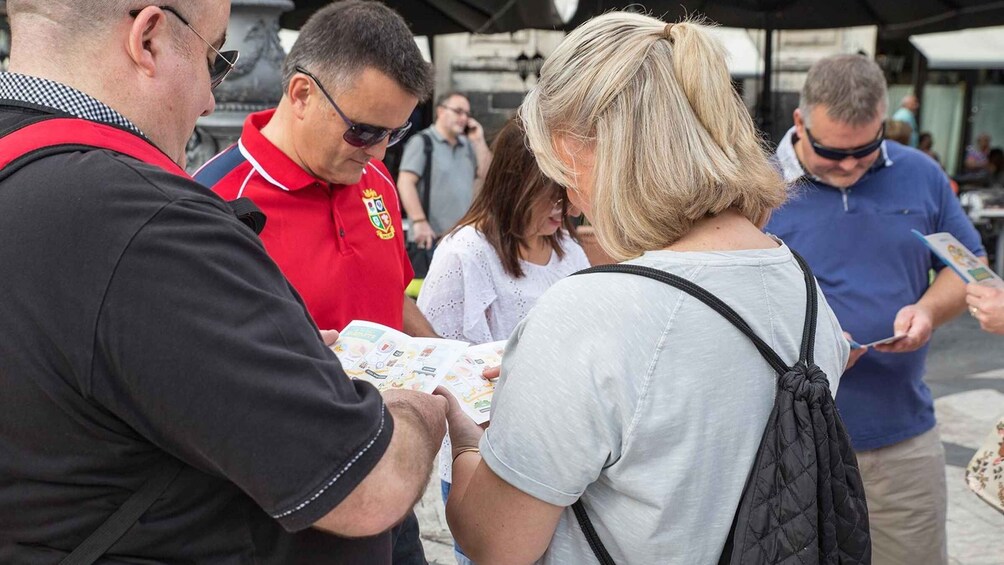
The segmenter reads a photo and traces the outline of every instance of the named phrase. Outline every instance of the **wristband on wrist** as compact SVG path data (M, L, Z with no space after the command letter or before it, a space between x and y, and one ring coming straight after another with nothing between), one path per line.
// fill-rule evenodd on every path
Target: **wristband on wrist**
M459 450L454 454L453 459L453 463L455 464L458 457L466 453L471 452L475 453L480 454L479 448L475 447L467 447Z
M411 220L412 224L427 222L427 219L425 218L420 218L418 219L413 219Z

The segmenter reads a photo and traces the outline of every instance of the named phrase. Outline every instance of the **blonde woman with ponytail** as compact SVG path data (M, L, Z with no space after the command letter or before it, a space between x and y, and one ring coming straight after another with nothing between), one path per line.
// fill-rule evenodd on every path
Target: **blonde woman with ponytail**
M454 401L449 414L455 478L446 511L457 542L476 563L595 563L595 558L569 506L581 499L601 540L616 563L714 564L718 561L774 399L777 375L747 339L713 310L676 288L622 272L573 276L552 286L511 336L494 402L490 427L484 432L466 420ZM671 24L639 14L614 12L592 19L571 33L545 63L539 83L528 95L519 112L541 171L567 189L569 201L587 214L604 249L618 260L671 273L702 286L736 310L788 364L798 359L807 299L803 272L786 245L760 231L773 209L784 203L787 189L767 157L746 110L732 87L722 47L702 24L689 21ZM820 294L814 360L830 378L832 391L848 357L848 344Z

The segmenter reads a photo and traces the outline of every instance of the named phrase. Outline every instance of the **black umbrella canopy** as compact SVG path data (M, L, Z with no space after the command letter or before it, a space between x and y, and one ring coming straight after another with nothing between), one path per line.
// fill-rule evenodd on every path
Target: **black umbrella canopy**
M902 37L915 34L1004 24L1004 0L716 0L683 1L678 0L580 0L578 11L567 27L571 28L590 18L611 10L624 9L647 11L668 21L674 21L685 15L705 15L711 20L727 27L754 28L770 30L813 29L876 25L883 37ZM765 36L764 57L765 68L757 110L757 121L764 132L773 140L777 137L773 124L771 82L773 55L772 33Z
M402 15L416 35L434 35L465 32L478 33L495 33L512 32L527 28L552 29L560 27L563 23L553 2L549 0L382 0L389 6ZM317 10L330 4L332 0L295 0L293 10L284 14L281 19L281 26L288 29L298 29Z
M621 9L633 4L671 21L687 14L703 14L713 21L728 27L771 29L813 29L873 25L878 25L882 36L905 36L915 34L1004 24L1004 1L998 0L719 0L684 1L680 0L643 0L636 2L625 0L581 0L578 11L571 25L576 25L589 18L610 10Z

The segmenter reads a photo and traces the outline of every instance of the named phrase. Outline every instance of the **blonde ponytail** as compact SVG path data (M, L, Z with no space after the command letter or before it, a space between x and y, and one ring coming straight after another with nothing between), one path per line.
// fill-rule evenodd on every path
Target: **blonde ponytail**
M544 174L567 186L573 182L570 167L559 157L554 142L557 137L573 138L591 145L595 151L594 184L591 215L602 247L619 261L670 245L688 232L696 220L734 208L757 224L786 199L786 188L771 164L745 107L732 86L723 48L703 23L688 20L672 24L634 13L612 12L586 22L571 33L546 62L537 86L527 97L520 111L531 147Z

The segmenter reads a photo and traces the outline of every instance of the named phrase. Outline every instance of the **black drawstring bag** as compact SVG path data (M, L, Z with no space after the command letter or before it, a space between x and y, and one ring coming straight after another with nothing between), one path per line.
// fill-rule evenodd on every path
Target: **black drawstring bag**
M673 286L704 302L746 335L779 376L775 400L718 565L789 564L871 564L871 547L865 494L855 455L831 394L826 375L814 362L813 354L818 306L814 277L802 257L794 255L805 275L807 307L799 361L789 368L772 348L768 346L736 312L715 296L692 282L656 269L634 265L605 265L575 273L618 272L647 277ZM613 565L614 561L598 536L580 499L571 506L594 554L602 565Z

